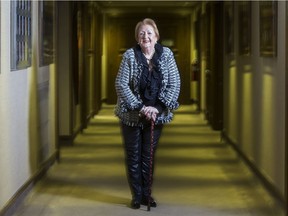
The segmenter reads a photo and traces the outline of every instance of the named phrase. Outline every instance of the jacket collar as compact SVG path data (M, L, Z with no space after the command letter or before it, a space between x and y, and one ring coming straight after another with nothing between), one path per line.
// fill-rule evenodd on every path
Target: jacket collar
M140 62L145 65L147 65L146 59L143 53L142 52L141 48L139 44L138 44L132 49L134 49L135 55L136 58L138 62ZM152 60L155 65L157 65L157 63L159 59L162 55L163 51L163 46L161 44L157 43L156 42L154 49L155 47L155 52L153 56Z

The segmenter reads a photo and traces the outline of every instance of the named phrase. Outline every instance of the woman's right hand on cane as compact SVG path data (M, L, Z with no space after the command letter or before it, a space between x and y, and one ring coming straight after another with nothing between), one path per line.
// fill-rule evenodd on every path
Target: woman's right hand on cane
M145 116L147 120L151 120L155 121L158 113L160 112L154 107L150 106L146 106L145 108L144 106L143 113Z

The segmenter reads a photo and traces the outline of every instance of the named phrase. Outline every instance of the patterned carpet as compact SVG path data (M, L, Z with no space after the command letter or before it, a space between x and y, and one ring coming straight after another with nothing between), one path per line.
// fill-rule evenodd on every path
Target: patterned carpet
M220 140L220 133L213 131L205 121L202 115L195 112L194 106L183 106L176 112L173 122L165 127L156 153L155 172L155 179L153 189L153 197L158 201L158 206L147 213L145 205L137 210L130 209L129 204L131 199L126 177L124 162L124 154L118 121L113 114L113 106L106 105L97 116L92 119L87 129L76 137L73 146L61 148L61 162L55 165L49 170L46 178L39 182L26 199L15 215L20 216L130 216L140 215L171 216L266 216L284 216L283 212L279 206L229 146Z

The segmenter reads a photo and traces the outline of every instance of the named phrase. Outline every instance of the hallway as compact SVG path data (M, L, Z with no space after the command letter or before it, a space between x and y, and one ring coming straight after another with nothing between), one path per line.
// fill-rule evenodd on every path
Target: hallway
M131 199L126 177L124 163L124 157L118 121L113 114L113 106L104 105L100 113L91 120L87 129L75 139L73 147L69 146L61 148L61 162L53 166L48 172L47 176L40 182L36 186L24 201L15 216L95 216L163 215L226 216L230 215L253 216L280 216L284 215L273 199L228 145L220 141L220 133L210 129L201 115L193 111L193 106L181 106L175 115L173 122L165 127L156 156L155 182L152 190L154 198L158 201L158 208L152 208L150 213L146 213L146 207L142 206L139 211L128 208Z

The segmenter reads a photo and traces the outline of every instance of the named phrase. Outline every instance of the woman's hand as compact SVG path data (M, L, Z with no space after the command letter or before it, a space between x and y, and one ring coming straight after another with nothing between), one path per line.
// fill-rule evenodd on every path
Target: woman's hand
M156 120L157 114L160 112L154 107L150 106L146 106L145 108L144 106L143 113L145 116L147 120L151 120L151 118L154 122Z

